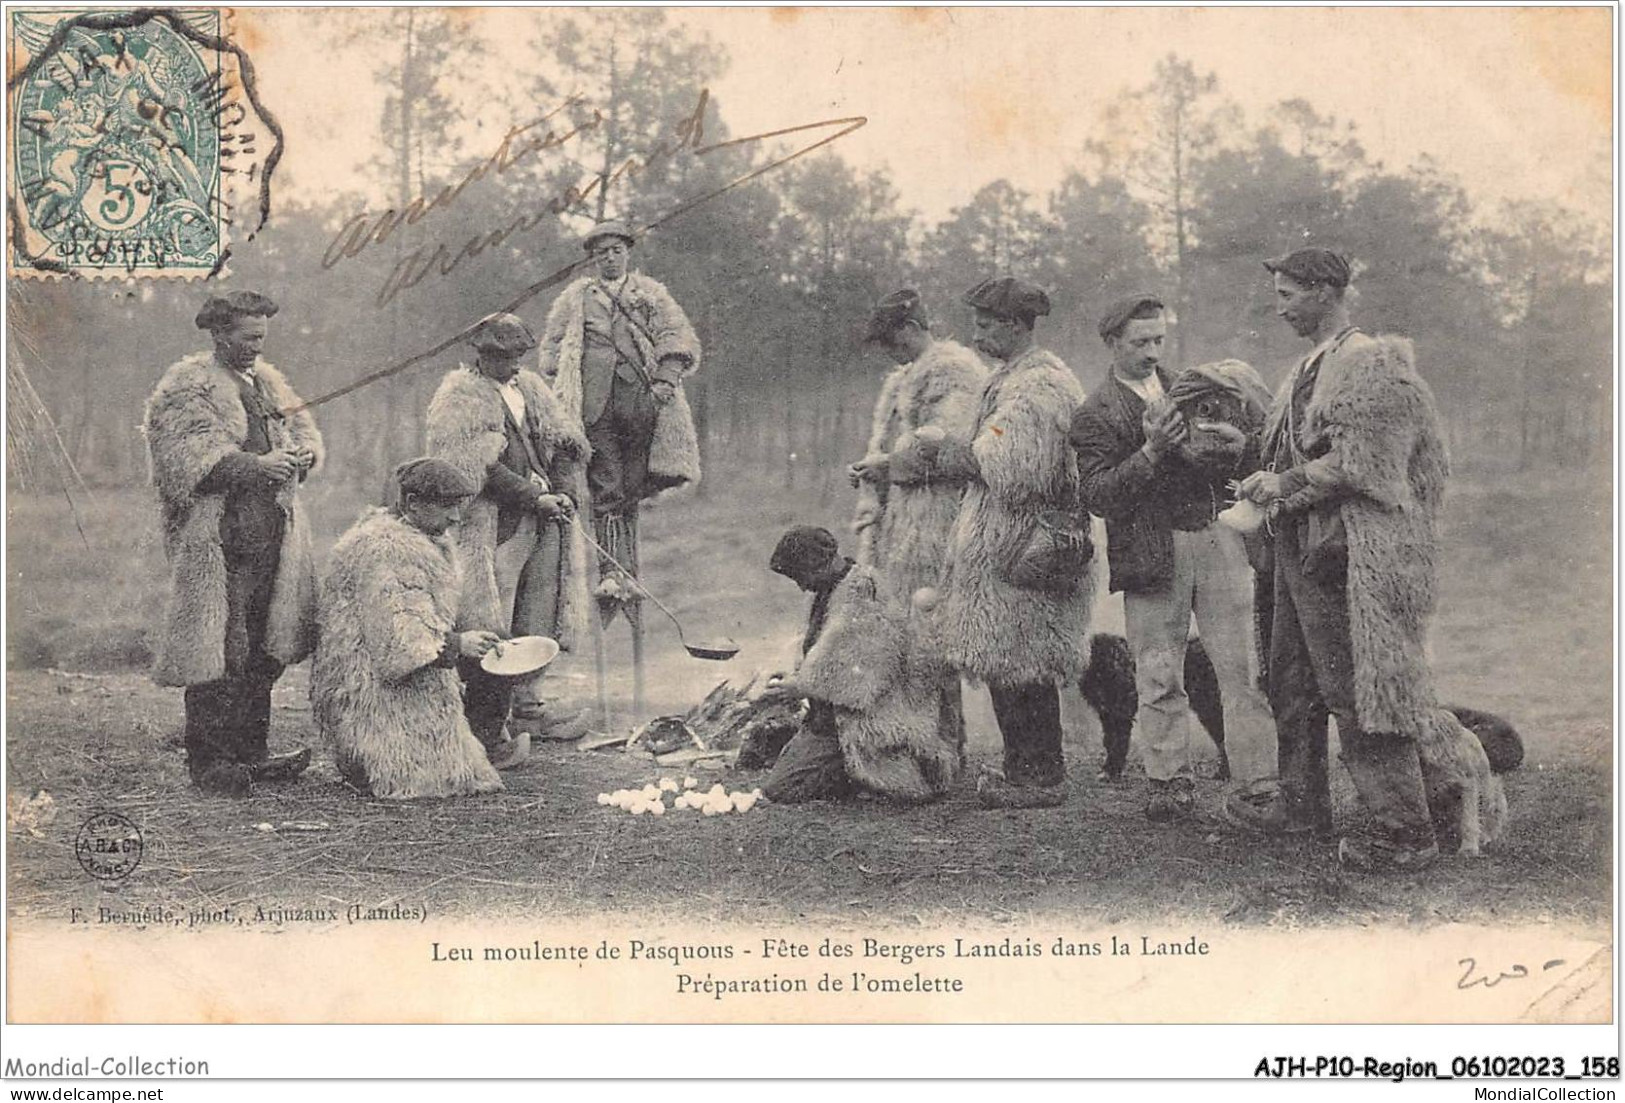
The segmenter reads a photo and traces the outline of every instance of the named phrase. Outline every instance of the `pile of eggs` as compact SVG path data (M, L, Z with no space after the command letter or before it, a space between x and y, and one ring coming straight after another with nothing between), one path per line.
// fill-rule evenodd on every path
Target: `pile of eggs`
M669 809L664 800L666 792L676 794L670 810L691 809L710 816L734 812L742 813L750 811L761 797L761 790L727 792L721 784L714 784L710 790L700 791L695 777L684 777L681 788L673 778L662 778L639 789L623 789L610 793L600 793L597 797L598 805L615 807L634 815L663 816Z

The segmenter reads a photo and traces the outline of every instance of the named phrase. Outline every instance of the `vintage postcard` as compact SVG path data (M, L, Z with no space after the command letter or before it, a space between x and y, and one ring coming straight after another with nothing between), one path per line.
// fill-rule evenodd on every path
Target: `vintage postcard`
M7 7L6 1003L8 1023L1609 1023L1614 1017L1612 8L115 8ZM1603 1073L1555 1050L1543 1075Z

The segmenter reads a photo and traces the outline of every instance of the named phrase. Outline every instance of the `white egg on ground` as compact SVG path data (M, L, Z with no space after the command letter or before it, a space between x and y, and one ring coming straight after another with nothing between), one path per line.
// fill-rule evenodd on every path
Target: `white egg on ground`
M738 793L733 798L733 804L736 810L741 813L749 812L756 802L757 798L754 795L746 793Z
M685 776L682 781L682 785L684 789L692 789L697 787L698 783L697 779L691 776Z
M609 793L601 793L597 795L597 805L606 806L612 803L612 799Z
M659 778L658 787L661 792L677 792L679 787L677 783L674 779L667 777Z
M661 791L655 784L649 784L639 791L642 797L647 800L658 799Z
M655 816L662 816L666 813L666 808L664 804L660 802L656 802L648 806L649 813Z
M714 816L720 814L720 810L715 804L707 803L701 807L701 811L704 816Z
M647 806L642 803L635 803L629 808L629 812L635 816L644 814L647 810Z

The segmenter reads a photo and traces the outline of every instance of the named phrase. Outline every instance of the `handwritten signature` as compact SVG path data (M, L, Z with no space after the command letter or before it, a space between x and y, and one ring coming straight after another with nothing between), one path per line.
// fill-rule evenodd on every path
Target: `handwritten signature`
M591 117L573 128L562 132L551 128L540 134L534 133L562 112L583 103L584 97L576 92L559 105L531 122L510 127L494 152L478 163L456 185L444 185L431 199L424 195L417 196L403 209L390 208L376 215L364 210L346 222L329 245L322 258L322 268L330 270L346 260L356 258L370 246L383 244L401 227L414 225L435 211L452 208L467 188L491 175L502 175L517 165L546 151L564 146L570 141L599 127L603 121L602 112L595 109Z
M1515 964L1508 970L1500 972L1493 976L1488 974L1476 975L1479 967L1476 959L1469 957L1458 960L1458 965L1465 968L1456 985L1458 990L1465 990L1481 986L1486 989L1495 987L1504 981L1522 979L1531 975L1529 970L1524 964ZM1545 961L1541 968L1542 973L1566 964L1563 958Z

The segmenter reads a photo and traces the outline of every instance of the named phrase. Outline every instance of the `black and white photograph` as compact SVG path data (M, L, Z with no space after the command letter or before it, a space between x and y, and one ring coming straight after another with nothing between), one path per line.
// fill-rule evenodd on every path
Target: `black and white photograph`
M7 6L5 915L8 1024L1613 1024L1615 1015L1614 7L170 8ZM1618 1076L1559 1045L1539 1068L1470 1070L1442 1047L1400 1076ZM1203 1057L1199 1075L1258 1076L1252 1052Z

